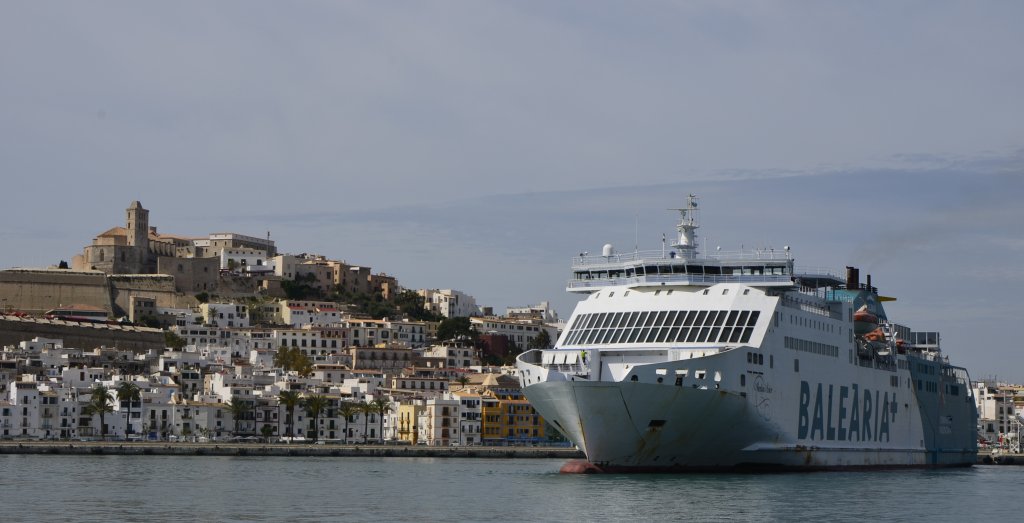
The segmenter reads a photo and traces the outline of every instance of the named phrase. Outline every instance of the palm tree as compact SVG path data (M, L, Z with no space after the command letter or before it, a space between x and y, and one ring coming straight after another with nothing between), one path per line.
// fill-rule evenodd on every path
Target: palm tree
M127 421L125 433L126 438L128 434L133 432L131 423L132 403L140 400L141 394L140 388L133 382L129 381L121 381L116 389L116 395L118 400L123 403L127 401Z
M233 397L231 401L227 402L226 406L231 414L234 422L234 428L233 435L237 437L240 431L239 428L239 423L245 416L249 409L248 403L237 397Z
M288 428L286 433L288 437L294 437L293 429L294 427L294 421L293 417L295 408L300 402L301 398L297 391L286 391L279 392L279 401L286 407L287 413L287 423Z
M387 399L381 398L376 399L370 404L379 417L379 437L382 443L384 439L383 427L384 415L392 410L391 403Z
M111 396L110 390L105 386L101 384L96 384L90 391L90 399L88 403L83 409L83 413L90 416L99 415L101 428L101 436L105 440L106 434L105 414L114 412L113 406L110 402Z
M465 389L468 384L469 384L471 380L464 374L459 376L456 380L460 385L462 389Z
M304 405L308 415L313 418L313 442L317 441L319 433L318 421L320 416L327 408L329 404L328 398L322 395L316 394L305 398Z
M364 420L364 425L363 442L365 445L368 441L368 425L369 415L375 411L375 409L371 402L367 402L358 404L359 412L363 414Z
M348 444L348 427L350 418L360 411L359 406L356 404L349 402L342 402L339 407L338 413L344 417L345 423L344 431L345 435L344 442Z

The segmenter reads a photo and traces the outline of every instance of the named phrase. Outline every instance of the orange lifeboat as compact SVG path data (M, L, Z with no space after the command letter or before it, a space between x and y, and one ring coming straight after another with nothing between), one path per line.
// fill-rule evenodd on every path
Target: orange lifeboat
M874 314L868 311L866 305L856 311L853 316L854 320L854 330L856 335L866 335L878 329L878 317Z
M886 337L882 329L879 327L863 335L866 340L870 342L876 342L885 343Z

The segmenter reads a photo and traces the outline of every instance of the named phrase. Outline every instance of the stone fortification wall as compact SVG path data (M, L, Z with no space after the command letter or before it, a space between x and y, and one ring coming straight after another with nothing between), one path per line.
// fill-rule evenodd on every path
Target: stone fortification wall
M134 275L110 275L108 279L111 297L117 316L126 316L131 307L130 300L133 296L145 297L155 299L157 307L170 307L181 308L195 305L197 301L192 297L176 293L174 276L158 274L151 275L143 274Z
M140 327L133 327L117 325L79 323L60 320L50 320L38 318L20 318L9 316L0 316L0 345L15 345L21 341L28 341L36 337L63 339L65 347L79 348L88 350L101 346L110 347L144 353L152 349L163 350L165 346L164 334L162 330Z
M38 269L12 269L0 271L0 297L3 301L0 307L14 309L33 314L39 314L57 307L73 305L88 305L111 311L113 305L109 288L104 274L99 272Z

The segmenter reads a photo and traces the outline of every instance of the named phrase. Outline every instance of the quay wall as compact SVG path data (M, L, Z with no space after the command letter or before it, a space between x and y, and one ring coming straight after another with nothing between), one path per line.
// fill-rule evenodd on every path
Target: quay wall
M5 441L0 443L0 454L101 455L176 455L305 457L420 457L457 458L523 458L578 459L585 456L574 448L554 447L488 447L480 446L458 447L438 447L395 445L356 445L274 444L133 442L73 442Z

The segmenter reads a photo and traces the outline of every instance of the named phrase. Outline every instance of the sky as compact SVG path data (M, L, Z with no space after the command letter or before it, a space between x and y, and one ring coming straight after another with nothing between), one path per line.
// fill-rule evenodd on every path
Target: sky
M890 2L614 2L594 1L1 2L0 7L0 267L51 265L77 254L97 233L124 222L124 208L140 199L161 232L198 236L223 230L273 238L284 252L315 252L395 275L404 287L458 288L497 310L549 300L567 318L576 299L564 291L571 255L612 243L620 250L659 248L688 192L702 197L702 239L708 247L792 247L798 265L861 268L885 294L899 298L887 307L890 317L917 330L940 330L945 351L974 377L1024 382L1024 354L1014 328L1024 287L1024 205L1024 61L1023 2Z

